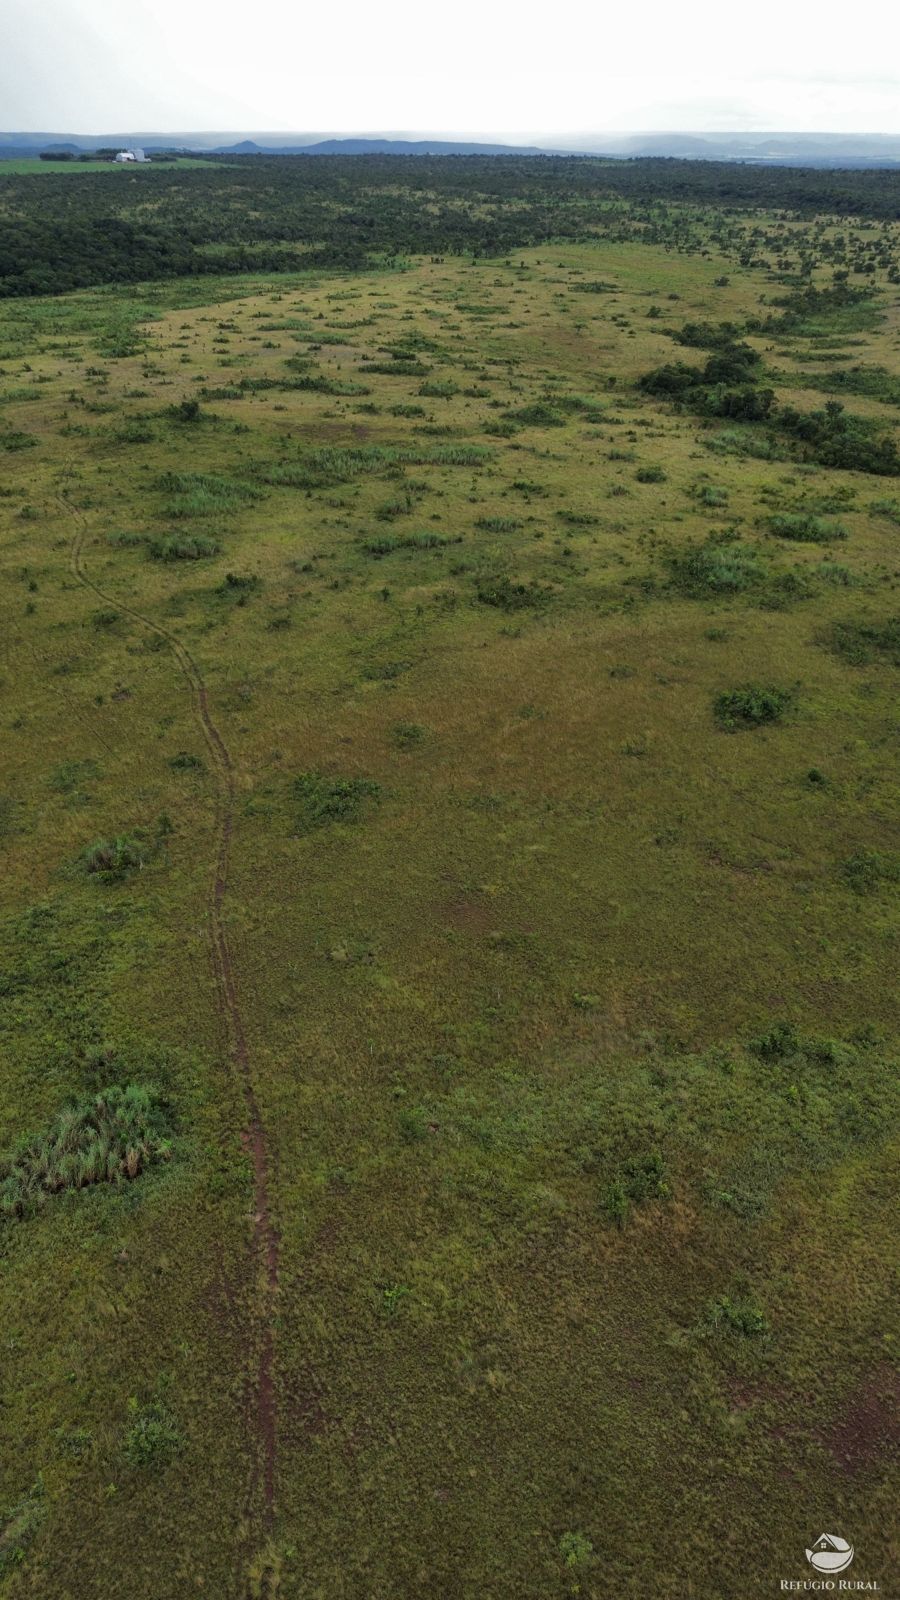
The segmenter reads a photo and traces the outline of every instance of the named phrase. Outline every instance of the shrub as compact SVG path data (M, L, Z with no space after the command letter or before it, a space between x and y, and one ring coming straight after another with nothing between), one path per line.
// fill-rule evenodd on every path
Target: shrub
M478 529L488 532L497 533L507 533L517 531L522 527L522 523L516 519L499 516L477 518L475 525Z
M448 399L453 397L459 393L459 386L451 380L430 380L421 384L418 391L419 395L423 397Z
M393 729L394 741L401 750L408 750L417 746L425 739L427 730L419 724L401 722L395 725Z
M781 1060L795 1056L802 1051L802 1042L794 1025L785 1020L774 1025L769 1031L750 1042L749 1049L761 1059L766 1061Z
M262 490L215 474L165 472L158 481L158 488L169 497L169 514L177 518L206 515L239 509L243 504L261 499Z
M378 801L381 787L372 780L356 778L330 778L318 772L312 771L299 775L294 781L293 790L297 805L297 832L302 834L336 822L352 823L360 819L367 799Z
M131 1419L125 1433L123 1443L123 1453L131 1466L152 1471L162 1470L184 1447L184 1439L173 1412L160 1400L155 1400L142 1407L133 1396L127 1403Z
M730 730L746 727L755 727L780 721L793 699L791 692L774 687L751 684L720 693L714 701L715 716L721 725Z
M579 1532L567 1532L562 1535L559 1541L559 1552L565 1567L571 1570L586 1567L592 1560L594 1549L592 1542L586 1536Z
M654 1150L645 1155L630 1158L625 1161L616 1177L608 1186L602 1198L602 1205L608 1216L622 1228L625 1224L631 1204L639 1205L651 1199L664 1199L670 1193L664 1161L659 1151Z
M852 665L868 665L879 655L883 655L895 665L900 665L900 615L887 619L884 623L850 622L837 622L822 640L829 648Z
M724 1295L707 1303L702 1316L702 1325L706 1331L731 1333L744 1338L760 1338L769 1334L770 1328L767 1317L757 1299L751 1293L743 1296L732 1297Z
M884 883L900 883L900 856L894 856L870 849L862 849L855 852L841 864L841 874L848 885L856 894L863 895L873 893Z
M506 577L500 577L480 585L477 591L477 599L482 603L509 612L532 608L540 608L548 602L550 592L533 581L527 584L514 582Z
M175 771L198 770L204 770L204 763L202 758L192 753L181 751L169 759L169 766Z
M180 402L169 407L167 413L170 419L181 424L192 424L201 420L201 408L198 399L185 399Z
M900 501L894 498L884 498L871 502L869 509L872 513L886 518L896 524L900 524Z
M774 515L767 520L772 532L779 537L797 542L819 543L847 539L847 530L838 524L831 524L816 516L800 514Z
M219 553L220 545L215 539L202 535L171 534L149 538L148 551L152 558L167 563L184 560L197 560L212 557Z
M61 1111L49 1133L25 1140L0 1161L0 1215L19 1219L32 1213L53 1194L98 1183L132 1180L153 1163L168 1159L171 1149L159 1099L154 1089L133 1084L106 1088Z
M635 475L636 481L647 484L665 482L668 476L661 467L652 465L645 467L639 468Z
M105 884L118 883L134 872L142 869L146 859L146 848L140 839L131 835L121 835L109 840L99 840L87 847L80 858L83 869L88 875Z
M508 420L528 426L549 427L565 426L566 418L558 409L543 401L539 401L527 406L507 413Z
M668 560L672 586L690 597L699 598L717 594L732 594L746 591L762 585L766 576L765 567L755 551L742 547L738 541L712 540L702 545L692 547L681 553L671 555Z

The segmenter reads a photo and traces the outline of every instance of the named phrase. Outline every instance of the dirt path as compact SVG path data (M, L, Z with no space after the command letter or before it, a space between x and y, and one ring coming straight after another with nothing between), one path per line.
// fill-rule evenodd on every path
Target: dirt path
M277 1447L277 1418L274 1379L274 1317L279 1271L279 1238L272 1219L269 1198L269 1162L266 1136L257 1101L224 916L235 801L235 778L231 756L210 712L206 685L200 669L185 645L172 633L97 585L86 572L83 549L88 527L82 515L61 497L59 502L76 524L70 557L71 571L78 581L104 601L166 641L193 693L197 718L211 758L218 789L219 829L218 848L208 901L211 954L217 990L217 1006L227 1038L229 1055L240 1079L247 1119L247 1130L242 1141L252 1165L254 1181L254 1249L262 1286L256 1382L256 1409L255 1422L259 1453L255 1489L261 1487L266 1536L271 1533L274 1520Z

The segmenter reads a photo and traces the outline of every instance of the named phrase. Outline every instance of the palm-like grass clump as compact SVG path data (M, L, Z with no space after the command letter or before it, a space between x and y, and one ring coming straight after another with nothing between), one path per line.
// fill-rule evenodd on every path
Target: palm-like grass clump
M20 1219L40 1207L50 1195L103 1182L118 1182L135 1178L149 1165L169 1158L171 1147L157 1095L153 1089L137 1085L111 1086L62 1110L50 1132L29 1139L4 1158L0 1158L0 1216Z

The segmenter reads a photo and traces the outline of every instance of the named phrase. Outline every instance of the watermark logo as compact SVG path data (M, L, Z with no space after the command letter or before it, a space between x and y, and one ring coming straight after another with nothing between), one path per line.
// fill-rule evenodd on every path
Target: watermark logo
M830 1576L845 1571L853 1561L854 1553L853 1546L840 1536L824 1533L815 1542L811 1548L807 1548L805 1553L808 1561L817 1573Z
M800 1594L846 1594L863 1592L880 1593L878 1579L842 1577L854 1560L854 1547L841 1536L824 1533L805 1551L806 1558L813 1570L813 1575L805 1578L783 1578L778 1582L781 1593Z

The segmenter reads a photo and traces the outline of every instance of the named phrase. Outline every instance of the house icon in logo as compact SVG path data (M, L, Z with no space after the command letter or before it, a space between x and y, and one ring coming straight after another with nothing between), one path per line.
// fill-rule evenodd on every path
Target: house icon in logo
M817 1572L830 1575L844 1571L852 1562L854 1555L854 1549L848 1542L839 1536L823 1533L806 1552L807 1559Z

